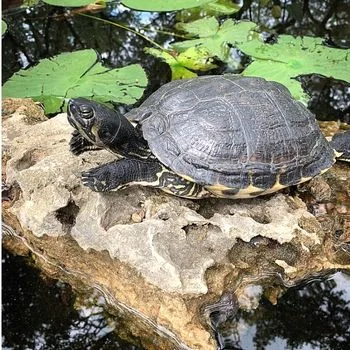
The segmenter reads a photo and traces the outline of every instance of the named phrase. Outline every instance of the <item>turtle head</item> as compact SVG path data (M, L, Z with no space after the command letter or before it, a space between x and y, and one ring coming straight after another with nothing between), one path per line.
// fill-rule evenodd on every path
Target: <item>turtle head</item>
M82 136L92 143L99 147L106 148L113 152L122 156L127 156L131 153L136 156L142 157L147 149L147 144L137 132L131 123L122 115L117 111L109 108L104 105L94 101L83 98L75 98L69 100L67 109L68 121Z

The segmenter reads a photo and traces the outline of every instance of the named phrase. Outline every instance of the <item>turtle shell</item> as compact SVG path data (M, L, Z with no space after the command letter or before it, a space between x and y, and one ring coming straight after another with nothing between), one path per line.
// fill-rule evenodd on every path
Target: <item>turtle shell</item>
M217 76L204 76L188 80L174 81L164 85L154 93L138 108L132 110L125 116L130 120L141 124L143 135L155 156L166 166L185 178L205 186L219 196L234 196L239 193L238 197L252 196L270 192L305 181L331 167L334 162L334 152L320 131L313 115L306 107L292 98L288 90L281 84L254 77L244 77L231 74Z

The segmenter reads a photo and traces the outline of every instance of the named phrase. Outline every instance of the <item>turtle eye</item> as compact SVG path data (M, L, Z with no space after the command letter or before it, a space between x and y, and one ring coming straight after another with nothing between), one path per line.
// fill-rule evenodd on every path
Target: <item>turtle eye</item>
M92 118L93 116L93 109L89 106L85 105L81 105L80 107L80 111L83 118L88 119Z

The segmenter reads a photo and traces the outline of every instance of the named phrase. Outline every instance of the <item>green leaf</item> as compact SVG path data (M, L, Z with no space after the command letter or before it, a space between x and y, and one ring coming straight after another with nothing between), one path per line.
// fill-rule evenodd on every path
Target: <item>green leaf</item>
M213 0L153 0L149 1L145 0L122 0L121 3L125 6L136 10L153 12L152 11L160 12L163 11L175 11L200 6L209 2L213 2Z
M216 57L234 68L237 64L232 57L230 50L230 45L238 48L246 54L252 56L254 61L244 70L243 75L252 76L257 76L282 83L287 87L295 98L305 103L309 98L303 91L299 82L293 78L303 74L315 73L343 80L350 81L350 50L330 48L322 44L322 39L309 37L297 38L287 35L280 35L277 43L272 45L263 42L258 33L253 31L256 26L253 22L243 22L236 23L231 20L227 20L220 26L217 20L213 17L201 19L190 23L184 23L177 25L180 29L197 38L172 44L172 48L181 53L190 48L202 49L207 51L207 58Z
M218 1L211 2L203 6L203 10L205 11L207 15L229 15L235 13L239 11L240 7L239 5L234 3L230 0L216 0Z
M145 52L150 54L161 59L163 61L167 63L170 67L172 74L172 80L174 80L190 78L196 77L198 75L196 73L192 72L185 67L172 55L171 54L164 51L152 48L147 48L146 47Z
M230 15L239 11L240 5L232 2L232 0L218 0L207 3L201 6L183 10L176 14L176 20L179 22L186 22L193 21L197 20L201 18L213 16L216 17L226 15Z
M218 67L213 62L213 60L210 56L205 48L191 47L181 53L177 57L177 61L181 63L184 66L190 69L198 71L206 71Z
M193 78L197 76L197 74L191 70L200 71L206 71L210 69L216 68L216 65L211 62L212 61L207 52L202 49L190 48L183 52L177 55L173 55L167 52L156 49L150 48L146 48L145 51L146 52L165 61L170 67L172 72L172 80Z
M196 36L204 38L209 37L216 34L219 28L219 26L218 22L215 17L211 17L207 18L201 19L191 22L187 23L177 23L176 25L176 29L184 31L193 36Z
M199 49L205 49L210 57L217 57L222 61L233 67L237 67L238 63L232 58L231 51L231 46L247 41L251 34L251 30L257 26L254 22L244 21L237 23L230 19L225 21L220 27L218 21L213 17L201 19L190 23L183 23L177 27L187 32L188 34L199 37L198 39L187 40L173 44L172 47L180 52L184 51L191 47L195 47Z
M253 76L257 76L282 83L287 87L295 98L306 103L309 97L303 92L299 82L292 78L305 74L316 73L350 82L350 50L331 48L322 44L322 39L309 37L297 38L287 35L280 35L277 43L272 45L264 43L256 37L251 40L245 42L237 43L237 47L246 54L252 56L254 60L244 71L242 75Z
M7 29L7 24L3 19L1 23L2 36L6 33Z
M30 7L34 7L38 5L40 1L41 0L23 0L21 7L24 8Z
M3 97L29 97L44 104L46 113L54 113L59 111L64 104L66 99L74 97L86 97L97 101L106 103L111 102L119 102L129 104L135 103L142 95L147 83L147 77L141 66L137 64L118 69L110 69L102 66L98 59L95 50L82 50L71 53L63 53L50 59L41 60L38 65L26 70L21 70L13 75L3 86Z
M43 0L45 3L56 6L69 7L80 7L95 3L95 1L93 0Z

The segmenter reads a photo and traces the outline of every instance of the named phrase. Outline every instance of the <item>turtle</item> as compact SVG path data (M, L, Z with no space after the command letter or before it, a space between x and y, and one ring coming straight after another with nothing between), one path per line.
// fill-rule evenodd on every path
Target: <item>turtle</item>
M185 80L175 80L163 85L143 102L138 108L133 108L124 115L100 103L83 98L70 99L67 106L68 121L75 128L70 143L71 153L78 155L88 150L107 149L116 156L116 160L82 172L82 183L94 191L101 192L118 190L133 185L151 186L180 197L195 199L210 197L233 198L249 198L272 193L286 187L302 183L328 170L337 158L345 154L349 158L350 132L342 133L336 143L339 149L335 150L322 134L313 114L301 103L293 99L288 89L279 83L256 77L248 77L232 74L202 76Z

